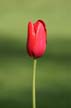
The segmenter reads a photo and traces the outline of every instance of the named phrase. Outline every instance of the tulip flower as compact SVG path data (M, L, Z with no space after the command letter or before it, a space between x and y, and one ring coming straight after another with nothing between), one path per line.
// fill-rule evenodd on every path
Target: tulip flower
M41 57L41 55L42 57L45 52L46 48L46 42L47 44L46 39L47 41L46 37L47 35L45 23L41 20L39 20L34 23L34 24L30 21L28 24L28 32L27 45L27 49L28 53L32 58L33 56L34 61L33 70L33 79L32 83L33 81L32 88L33 102L33 108L36 108L36 96L35 89L35 85L36 79L35 81L36 74L36 70L37 58Z
M37 22L33 24L34 23L30 22L28 24L28 33L27 46L28 53L31 57L38 58L42 56L45 52L46 48L46 29L45 24L42 20L38 20Z

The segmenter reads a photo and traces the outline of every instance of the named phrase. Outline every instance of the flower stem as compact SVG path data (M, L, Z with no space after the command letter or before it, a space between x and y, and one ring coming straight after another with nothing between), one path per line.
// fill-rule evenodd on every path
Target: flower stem
M36 78L36 67L37 61L38 60L34 59L33 70L33 82L32 89L33 101L33 108L36 108L36 95L35 90L36 86L35 88Z

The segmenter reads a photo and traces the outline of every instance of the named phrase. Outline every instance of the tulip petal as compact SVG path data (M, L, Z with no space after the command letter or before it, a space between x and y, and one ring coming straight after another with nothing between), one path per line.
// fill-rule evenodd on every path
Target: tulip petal
M35 56L39 57L43 55L45 51L46 47L46 32L45 27L41 21L38 21L37 28L36 36L34 37L36 37L35 41L36 41L34 46L33 51L35 55Z
M32 50L35 43L35 34L34 27L32 23L33 22L29 22L28 27L28 35L27 48L30 56L32 56Z

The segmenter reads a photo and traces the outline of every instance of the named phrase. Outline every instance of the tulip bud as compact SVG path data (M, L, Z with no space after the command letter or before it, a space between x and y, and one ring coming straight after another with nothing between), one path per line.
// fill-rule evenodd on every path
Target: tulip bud
M29 55L34 58L38 58L42 56L45 52L46 48L46 39L47 41L46 36L47 35L46 30L45 23L41 20L39 20L33 24L34 23L30 22L28 24L28 32L27 45L27 50Z

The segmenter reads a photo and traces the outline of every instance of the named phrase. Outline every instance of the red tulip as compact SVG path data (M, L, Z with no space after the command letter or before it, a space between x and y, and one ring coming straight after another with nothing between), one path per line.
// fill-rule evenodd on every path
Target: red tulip
M45 24L42 20L38 20L37 22L33 24L34 23L30 22L28 24L28 33L27 46L28 54L32 57L37 58L41 57L44 53L46 49L46 34L47 36Z

